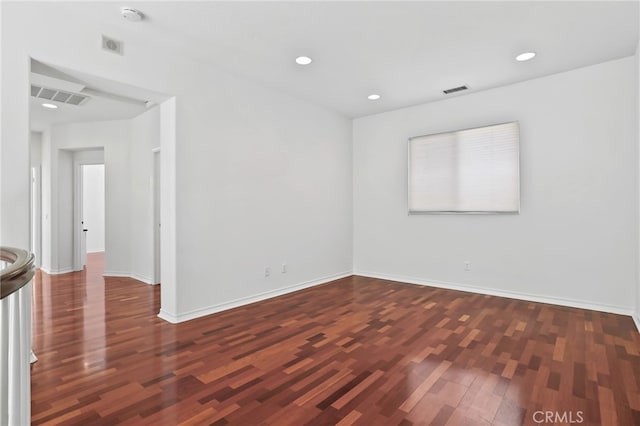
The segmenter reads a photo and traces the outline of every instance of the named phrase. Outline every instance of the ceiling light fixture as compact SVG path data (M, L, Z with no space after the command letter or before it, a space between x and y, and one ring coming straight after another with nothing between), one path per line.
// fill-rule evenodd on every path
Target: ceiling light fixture
M46 108L53 109L57 109L58 107L57 105L48 103L43 103L42 106Z
M377 94L372 94L367 97L370 100L376 100L380 99L381 96Z
M313 60L309 57L305 56L300 56L295 59L295 62L300 65L307 65L311 63L312 61Z
M534 52L526 52L520 54L515 58L516 60L521 62L526 61L533 59L536 55L536 53Z

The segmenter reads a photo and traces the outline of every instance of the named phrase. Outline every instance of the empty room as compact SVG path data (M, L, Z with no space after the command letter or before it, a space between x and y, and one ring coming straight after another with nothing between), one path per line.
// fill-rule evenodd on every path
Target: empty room
M539 425L640 425L640 1L262 1L58 2L4 1L0 2L0 268L0 425Z

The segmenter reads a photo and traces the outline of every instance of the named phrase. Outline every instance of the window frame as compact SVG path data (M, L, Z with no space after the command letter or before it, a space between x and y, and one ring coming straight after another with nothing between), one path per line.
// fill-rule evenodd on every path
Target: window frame
M471 127L449 131L445 131L414 136L407 139L407 212L409 216L420 215L463 215L467 214L476 215L519 215L521 208L521 198L520 135L520 124L518 120L491 124ZM517 129L516 159L517 187L517 208L514 210L421 210L411 210L410 202L412 187L412 179L411 166L412 160L411 153L412 141L416 139L447 134L453 134L466 131L481 129L497 126L506 125L509 124L515 124Z

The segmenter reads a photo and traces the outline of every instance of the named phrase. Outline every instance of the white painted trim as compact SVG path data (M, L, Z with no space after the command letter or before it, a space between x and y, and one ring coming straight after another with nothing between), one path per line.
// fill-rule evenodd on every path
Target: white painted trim
M177 316L173 314L171 314L161 309L158 315L159 318L173 324L177 324L179 322Z
M640 334L640 314L636 313L632 315L632 318L635 324L637 330Z
M141 275L133 273L131 275L130 273L130 278L137 280L149 285L154 285L153 281L151 278Z
M131 274L129 272L115 271L104 271L102 275L104 276L102 277L122 277L131 278Z
M142 282L146 284L153 285L152 280L148 277L133 273L117 271L104 271L102 275L105 277L115 277L130 278Z
M49 275L56 275L69 273L74 271L73 267L69 267L60 269L49 269L45 267L41 266L40 269L41 271L46 273Z
M179 323L227 310L276 297L297 291L333 281L354 275L351 271L348 271L331 275L278 289L265 292L206 307L190 311L176 315L171 314L161 309L158 317L172 323Z
M384 274L366 271L356 270L353 275L389 280L404 283L420 285L475 293L527 301L570 307L592 310L630 316L633 316L633 309L625 307L601 304L584 301L545 296L478 287L464 284L439 281L435 280L427 280L410 277Z

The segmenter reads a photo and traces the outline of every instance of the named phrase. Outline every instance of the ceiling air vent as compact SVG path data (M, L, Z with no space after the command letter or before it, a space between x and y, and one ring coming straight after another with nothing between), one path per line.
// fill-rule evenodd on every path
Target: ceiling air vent
M31 96L42 99L50 100L62 103L74 105L79 106L86 102L90 98L87 96L78 94L59 90L46 88L35 85L31 85Z
M116 54L123 55L123 42L104 35L102 35L102 49Z
M469 88L465 85L461 85L463 86L460 86L444 90L443 89L443 93L448 94L449 94L465 90L466 90Z

